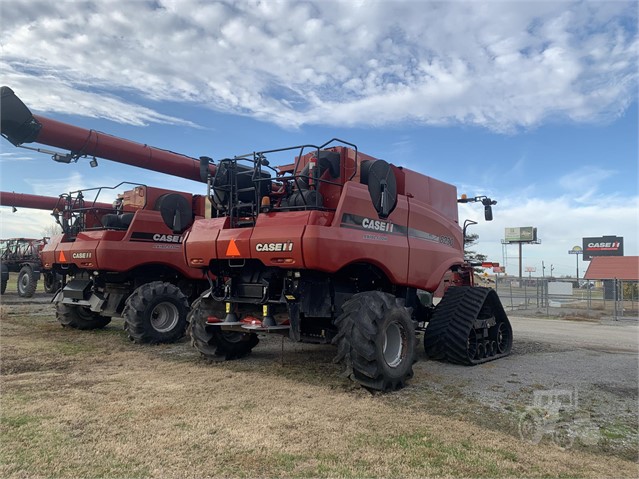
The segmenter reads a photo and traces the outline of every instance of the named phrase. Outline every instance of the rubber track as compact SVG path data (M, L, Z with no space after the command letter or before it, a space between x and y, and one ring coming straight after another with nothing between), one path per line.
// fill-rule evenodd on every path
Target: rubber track
M473 287L451 287L437 307L425 334L425 347L430 347L430 351L426 350L428 355L436 359L444 359L454 364L473 365L480 364L507 356L510 352L512 344L512 328L501 303L495 291L489 288ZM505 352L478 359L468 357L467 346L467 341L475 319L477 319L484 303L489 303L493 314L498 324L502 322L506 323L508 332L510 336L508 345Z
M447 291L435 310L424 333L424 346L426 354L430 359L441 360L446 360L444 346L445 338L451 320L454 316L459 303L463 298L465 294L464 288L450 287Z

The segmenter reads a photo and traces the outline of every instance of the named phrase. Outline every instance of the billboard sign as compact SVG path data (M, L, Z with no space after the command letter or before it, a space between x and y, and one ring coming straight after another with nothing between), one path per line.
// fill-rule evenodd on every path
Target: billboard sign
M537 241L537 227L527 226L529 227L523 227L505 228L505 242L509 243L520 242L532 242Z
M611 236L604 236L600 237L594 237L582 238L583 242L583 260L588 261L595 256L623 256L623 237Z

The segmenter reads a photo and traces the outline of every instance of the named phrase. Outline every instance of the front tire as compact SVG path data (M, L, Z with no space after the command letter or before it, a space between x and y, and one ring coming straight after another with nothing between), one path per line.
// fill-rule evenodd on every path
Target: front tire
M168 282L157 281L142 285L133 292L126 301L122 315L125 322L125 327L131 340L141 344L173 343L183 337L187 326L187 315L189 311L189 305L188 300L178 287Z
M413 375L412 367L416 360L416 352L417 344L415 327L407 310L393 295L377 291L357 293L343 305L343 314L338 317L335 323L338 328L338 333L333 342L339 347L335 362L344 362L346 366L346 374L353 380L369 390L378 391L396 390L402 388Z
M259 342L259 339L255 333L247 333L223 331L220 326L212 326L207 323L208 316L214 316L222 320L225 315L224 304L211 298L204 298L200 297L193 303L189 318L189 328L191 339L191 344L204 356L210 359L221 358L228 360L238 359L248 355Z
M17 282L18 293L20 297L29 298L33 296L37 287L37 281L35 275L31 266L26 265L21 268L18 277L18 284Z
M82 330L90 330L103 328L112 321L110 317L101 316L99 313L94 312L83 306L58 303L56 306L56 318L62 326Z

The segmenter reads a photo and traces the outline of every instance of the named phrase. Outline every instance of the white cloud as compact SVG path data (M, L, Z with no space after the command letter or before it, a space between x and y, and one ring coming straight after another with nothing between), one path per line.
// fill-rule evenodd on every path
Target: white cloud
M567 174L561 177L558 182L561 187L572 194L575 201L586 203L599 189L600 183L613 176L618 172L593 166L585 165L580 171Z
M612 235L625 237L624 252L626 256L639 256L639 245L637 241L639 230L639 196L626 197L618 196L593 196L587 204L575 202L570 196L546 199L530 197L522 201L520 197L499 198L498 204L493 207L494 219L491 223L483 220L483 207L475 205L460 205L460 222L467 218L480 222L468 231L480 234L479 242L474 249L488 255L490 260L503 263L503 248L501 242L506 227L516 227L531 226L537 227L541 245L527 245L523 246L524 265L537 266L540 273L542 259L547 265L554 264L556 274L565 275L575 274L575 258L567 252L575 245L581 246L582 238ZM518 275L517 254L517 246L508 246L508 273ZM583 261L581 267L582 274L588 263Z
M189 0L74 2L72 10L66 2L23 0L3 9L0 71L7 82L36 109L94 116L137 125L152 122L189 124L186 120L161 113L163 102L186 102L291 127L310 123L330 125L381 125L409 120L428 125L467 124L503 131L536 126L551 117L587 122L615 119L636 96L638 43L635 28L624 28L624 23L637 24L636 5L632 2L295 2L270 1L216 2Z
M33 238L42 238L45 234L45 229L49 226L57 224L49 212L23 208L18 208L14 214L10 207L0 207L0 238L24 237Z

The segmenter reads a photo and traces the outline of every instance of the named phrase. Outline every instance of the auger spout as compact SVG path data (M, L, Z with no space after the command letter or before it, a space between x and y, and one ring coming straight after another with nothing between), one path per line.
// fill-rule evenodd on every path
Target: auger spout
M58 197L51 197L38 195L9 192L0 192L0 206L9 206L19 208L35 209L52 211L65 203ZM91 207L102 209L112 209L114 205L106 203L95 203L91 202Z
M94 130L89 130L38 115L34 115L19 97L8 86L1 86L0 91L0 133L15 146L20 146L26 143L37 143L70 151L68 155L54 155L55 161L69 162L83 156L92 156L200 182L206 181L200 171L200 160L192 157L124 139ZM208 165L209 171L214 176L216 166Z

